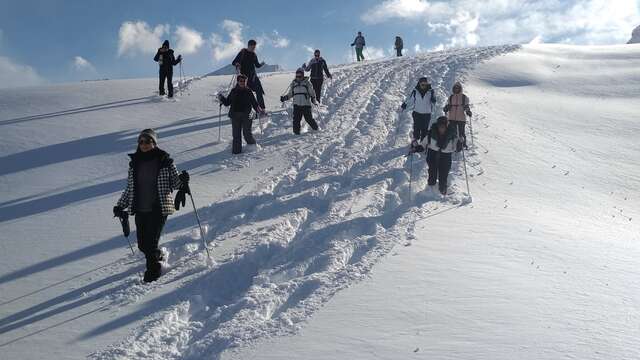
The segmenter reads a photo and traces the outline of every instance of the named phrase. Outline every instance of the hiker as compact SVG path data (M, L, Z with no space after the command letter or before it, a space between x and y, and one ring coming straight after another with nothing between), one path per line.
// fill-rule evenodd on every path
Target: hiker
M448 121L447 116L440 116L432 127L429 134L427 144L427 154L426 161L428 165L428 186L434 186L438 183L440 194L447 195L447 187L448 175L450 171L452 162L452 153L462 151L462 144L457 135L456 125Z
M170 44L168 40L165 40L154 57L154 61L158 62L159 66L159 95L161 96L165 95L164 83L166 78L168 90L168 97L173 98L173 85L172 81L173 71L173 67L181 62L182 57L180 54L176 60L173 49L170 49Z
M397 57L399 57L403 56L402 52L403 48L403 41L401 37L396 35L394 47L395 48L397 53Z
M289 88L289 92L287 95L281 96L280 101L285 103L289 98L293 100L293 133L299 136L301 128L301 120L303 116L310 127L314 130L318 130L318 126L312 115L311 106L313 104L317 104L314 91L312 90L312 86L308 79L304 75L304 69L300 68L296 71L295 77Z
M363 54L363 50L366 45L365 38L363 37L361 32L359 31L354 41L351 45L352 47L355 46L355 48L357 59L358 62L365 59Z
M113 210L114 216L124 218L129 215L135 215L138 249L144 253L146 260L146 270L143 278L143 282L151 282L157 280L161 275L161 263L163 256L158 247L161 234L168 216L175 212L174 203L171 197L173 191L178 190L179 195L190 194L189 183L189 174L185 172L179 174L173 161L168 153L158 148L158 137L154 129L145 129L138 135L138 146L136 152L129 155L131 159L129 165L127 185ZM129 213L124 212L128 209Z
M255 69L264 66L265 62L259 62L255 50L258 43L252 39L248 41L248 42L248 46L240 51L232 62L232 65L236 67L236 73L245 75L248 79L247 86L256 93L257 100L258 104L262 109L266 109L264 99L264 91L260 80Z
M463 92L462 86L460 82L456 82L453 86L452 90L453 94L449 98L448 102L443 109L444 113L452 123L456 125L458 135L462 140L464 148L467 148L466 137L465 132L466 116L472 117L472 113L469 106L470 102L468 97Z
M315 97L318 102L320 102L321 96L322 87L324 79L324 73L329 79L333 78L329 71L326 61L320 56L320 50L316 49L314 52L314 56L307 64L303 64L304 71L310 71L310 80L313 86L315 93Z
M222 94L217 95L219 100L224 106L230 106L229 114L232 124L232 154L240 154L242 151L242 134L248 145L255 145L256 141L252 134L252 120L250 117L251 110L254 109L259 116L264 114L264 110L258 103L252 91L248 86L248 81L247 76L241 74L237 76L237 85L232 89L227 97Z
M411 92L405 101L401 106L401 110L412 109L413 127L413 144L416 144L421 141L427 136L433 110L436 103L436 98L435 93L428 81L427 77L420 77L416 86Z

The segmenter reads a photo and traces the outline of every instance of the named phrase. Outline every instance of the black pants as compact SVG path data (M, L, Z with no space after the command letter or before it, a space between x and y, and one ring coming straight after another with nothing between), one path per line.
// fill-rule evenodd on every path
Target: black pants
M446 195L447 187L448 175L450 171L452 162L452 154L440 152L428 148L427 154L428 174L428 184L432 186L438 182L440 192Z
M413 136L414 140L422 141L427 135L431 118L431 114L423 114L415 112L412 112L413 122Z
M258 105L263 109L266 109L265 105L264 96L264 91L260 80L256 74L253 75L249 77L250 79L247 84L250 89L255 92Z
M159 95L164 95L165 93L164 87L165 81L166 78L168 90L168 97L173 97L173 85L172 81L173 69L171 68L160 68L159 75Z
M453 124L456 125L458 134L458 136L463 142L463 146L467 147L466 140L465 132L465 128L466 122L462 121L452 121Z
M315 92L316 98L317 101L320 102L321 96L322 87L323 83L323 79L322 78L318 78L316 79L313 78L309 81L311 81L313 88Z
M318 126L316 122L312 116L311 106L303 106L293 105L293 131L296 135L300 134L301 126L301 120L304 115L305 120L308 124L313 130L318 130Z
M256 141L252 134L252 120L249 113L231 113L230 116L232 124L232 154L238 154L242 152L242 135L243 135L247 144L255 144Z
M161 209L157 208L150 212L140 212L136 213L135 218L138 247L140 251L144 253L146 260L146 267L147 271L156 277L160 276L161 267L160 262L161 256L161 252L158 247L161 234L166 221L167 217L162 215Z
M399 57L403 56L402 53L403 48L402 50L402 48L398 48L397 50L396 48L397 53L397 57Z

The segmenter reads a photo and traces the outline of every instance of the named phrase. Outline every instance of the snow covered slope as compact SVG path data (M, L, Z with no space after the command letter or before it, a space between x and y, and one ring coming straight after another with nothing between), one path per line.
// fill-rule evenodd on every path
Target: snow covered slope
M190 89L174 102L154 98L155 80L124 80L0 91L0 351L8 358L104 359L301 358L549 358L634 358L639 354L631 340L637 336L638 273L634 268L637 207L633 202L638 180L636 144L639 78L635 71L640 54L634 47L588 48L541 46L514 52L515 47L466 49L342 66L333 70L319 114L321 132L293 136L286 113L278 113L254 127L261 150L231 157L229 120L222 118L223 142L217 143L218 108L209 96L228 85L229 77L208 77L192 80ZM161 147L173 154L179 169L191 171L195 198L217 265L208 266L200 244L192 210L182 211L169 219L162 242L169 255L169 270L156 284L141 285L142 258L131 256L110 211L124 183L127 158L140 128L157 128ZM397 116L398 105L420 75L428 75L442 100L454 81L471 71L465 78L477 118L475 146L468 154L474 203L466 202L462 162L454 162L451 197L443 201L425 190L424 160L405 158L411 122L408 114ZM271 110L280 110L277 100L293 74L271 74L263 77ZM410 197L408 172L412 167L415 176Z
M463 207L445 203L434 206L416 223L410 246L399 246L374 269L368 279L336 295L296 336L275 339L224 357L230 359L280 359L293 357L308 359L639 359L640 313L639 227L640 148L638 144L640 104L640 49L627 46L601 47L579 47L538 45L485 62L470 73L465 82L474 110L475 149L469 152L473 203Z

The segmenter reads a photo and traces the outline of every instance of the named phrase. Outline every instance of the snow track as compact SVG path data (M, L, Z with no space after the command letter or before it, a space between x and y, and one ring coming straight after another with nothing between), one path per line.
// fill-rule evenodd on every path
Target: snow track
M461 185L464 181L460 162L455 163L451 195L444 201L424 190L426 185L424 157L414 158L413 198L408 187L409 159L406 155L411 115L397 113L398 107L419 76L426 74L437 89L439 109L454 81L462 78L465 71L481 61L517 49L513 47L493 47L435 53L416 58L403 58L341 67L334 71L334 80L328 83L320 120L320 132L294 137L286 127L290 120L283 115L273 114L265 126L261 150L228 160L226 166L246 167L255 161L275 156L289 159L289 167L275 174L267 171L259 178L254 190L244 194L230 192L227 198L199 211L207 226L207 241L223 250L216 251L218 264L208 268L200 249L194 245L195 229L162 243L170 254L170 267L161 280L150 285L139 285L140 266L132 268L125 279L115 279L107 306L127 306L144 301L146 295L152 292L162 293L140 306L140 310L96 328L88 337L105 332L124 321L145 318L144 323L122 342L90 355L96 359L188 359L217 358L225 351L268 336L292 333L338 291L367 275L373 265L397 244L409 244L413 237L413 223L444 207L461 206L465 197ZM471 176L481 174L480 160L473 150L469 154ZM173 290L163 292L162 286L169 283L179 283ZM242 243L241 247L226 249L225 244ZM122 270L125 262L112 265Z

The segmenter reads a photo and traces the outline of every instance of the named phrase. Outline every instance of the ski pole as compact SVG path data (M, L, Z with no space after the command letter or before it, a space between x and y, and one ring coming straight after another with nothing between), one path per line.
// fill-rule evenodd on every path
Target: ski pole
M469 127L471 139L472 146L474 146L474 139L473 130L472 121L472 117L469 117Z
M412 197L412 185L413 167L413 152L411 152L410 155L410 173L409 192L409 198L411 201Z
M189 194L194 211L195 216L200 230L201 238L203 245L207 253L207 258L211 259L210 253L208 248L204 237L204 233L199 216L197 210L193 197L193 196L190 192Z
M218 137L218 144L221 140L221 118L222 118L221 114L221 110L223 105L222 102L220 102L219 107L219 113L218 120L219 118L218 124L218 128L219 132Z
M463 147L462 151L464 167L465 176L467 189L467 193L471 198L469 183L467 171L467 166L465 152Z
M182 60L181 60L179 66L180 64L179 71L180 69L180 74L179 87L180 95L182 98L182 94L183 78L183 73L182 64Z
M119 217L120 222L122 226L124 236L126 239L133 255L135 256L135 252L129 238L130 232L130 227L128 218L128 214L127 212L123 212L122 217Z
M261 119L261 114L257 112L256 111L256 115L258 119L260 129L262 137L263 135L264 137L264 133Z

